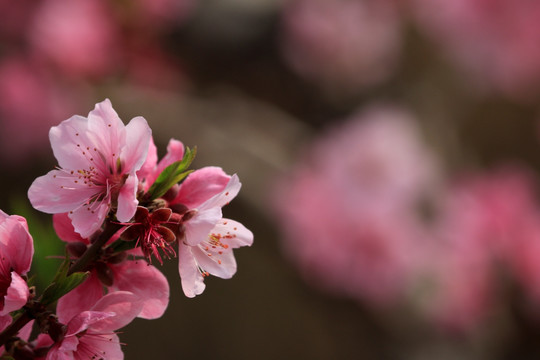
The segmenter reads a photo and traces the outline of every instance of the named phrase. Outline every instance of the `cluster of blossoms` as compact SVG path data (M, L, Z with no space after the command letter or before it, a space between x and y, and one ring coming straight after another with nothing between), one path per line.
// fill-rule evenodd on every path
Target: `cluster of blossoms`
M280 186L275 197L276 213L284 234L284 248L307 281L318 287L340 296L349 297L376 308L405 304L446 330L466 332L475 330L511 300L504 297L509 285L520 289L526 303L539 304L540 204L536 201L535 182L532 172L514 165L487 172L469 173L448 179L444 176L442 164L423 140L415 118L409 112L391 107L379 106L359 112L341 127L335 129L313 144L303 159Z
M167 154L159 161L149 126L144 118L136 117L124 126L108 99L96 105L87 117L75 116L50 129L50 141L59 166L33 182L28 192L29 200L36 209L53 215L54 227L59 238L66 242L67 257L52 283L39 297L26 281L33 254L33 242L24 218L0 213L0 342L0 352L15 358L77 359L86 358L121 359L123 355L115 331L137 318L154 319L163 315L168 304L169 288L166 278L152 263L176 257L185 296L193 297L205 291L204 278L210 275L228 279L237 271L232 249L253 244L253 234L240 223L222 217L222 208L238 194L241 185L236 175L230 176L218 167L206 167L195 171L187 170L196 153L176 140L170 140ZM28 341L34 319L40 333L37 339ZM47 309L57 301L55 314Z

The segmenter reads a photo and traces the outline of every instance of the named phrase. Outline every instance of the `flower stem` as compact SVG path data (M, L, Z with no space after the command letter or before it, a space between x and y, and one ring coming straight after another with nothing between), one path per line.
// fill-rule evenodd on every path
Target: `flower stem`
M96 240L84 253L70 268L67 273L67 277L68 276L76 272L84 271L87 267L96 257L101 250L101 249L107 242L123 225L109 221L106 221L104 230L103 231Z

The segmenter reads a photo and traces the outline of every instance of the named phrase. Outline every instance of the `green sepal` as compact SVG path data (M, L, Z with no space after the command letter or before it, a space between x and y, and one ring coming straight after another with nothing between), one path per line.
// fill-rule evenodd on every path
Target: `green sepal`
M153 200L162 196L173 186L181 181L194 170L187 170L196 155L196 146L192 150L187 147L183 159L175 162L166 167L161 173L146 194L146 199Z
M66 257L55 276L53 281L45 290L40 300L41 304L47 305L52 304L86 280L86 278L91 274L88 272L77 272L67 276L70 264L69 258L66 254Z

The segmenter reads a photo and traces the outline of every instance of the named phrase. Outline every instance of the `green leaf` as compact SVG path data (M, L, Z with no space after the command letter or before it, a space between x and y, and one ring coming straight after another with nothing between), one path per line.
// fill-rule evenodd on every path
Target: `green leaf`
M89 276L90 272L77 272L67 276L70 264L69 258L66 253L66 257L55 276L53 282L45 290L40 300L45 306L53 303L82 283Z
M189 175L194 170L187 170L196 155L196 146L192 150L187 147L184 156L182 160L173 163L164 169L150 188L145 196L150 200L153 200L162 196L173 186Z

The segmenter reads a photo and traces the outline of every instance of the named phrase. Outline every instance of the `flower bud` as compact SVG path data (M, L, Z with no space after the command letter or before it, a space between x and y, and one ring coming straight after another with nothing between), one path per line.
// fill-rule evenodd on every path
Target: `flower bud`
M175 213L182 215L188 211L189 209L186 205L179 203L175 204L170 205L170 207L173 211Z
M178 184L174 184L162 197L163 199L169 202L173 200L177 197L179 190L179 186Z

